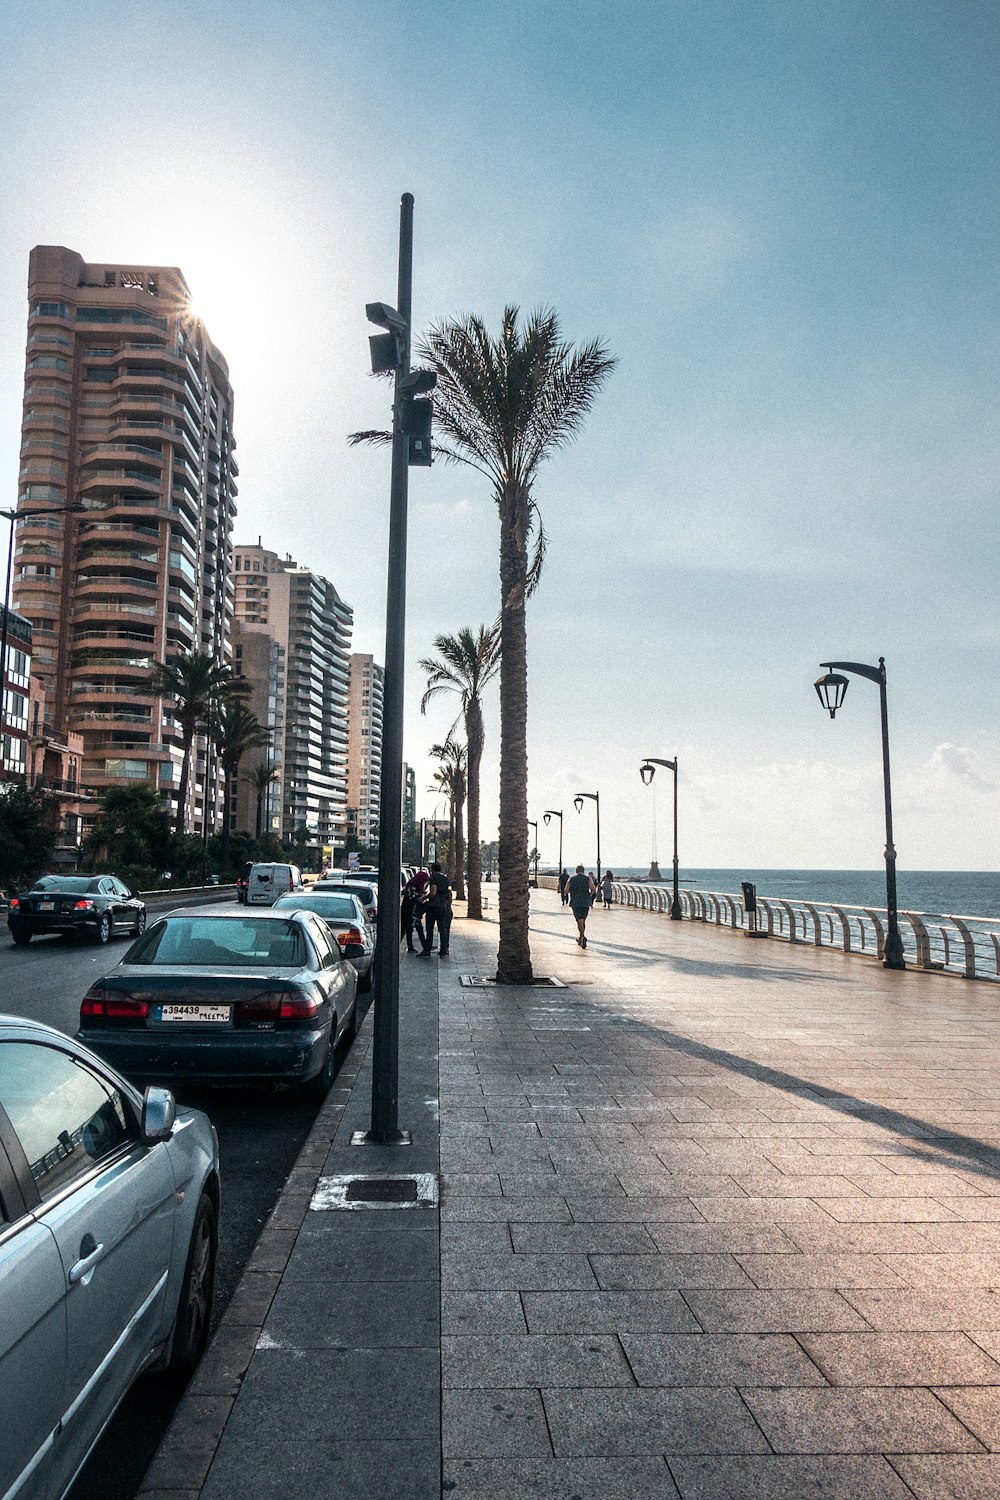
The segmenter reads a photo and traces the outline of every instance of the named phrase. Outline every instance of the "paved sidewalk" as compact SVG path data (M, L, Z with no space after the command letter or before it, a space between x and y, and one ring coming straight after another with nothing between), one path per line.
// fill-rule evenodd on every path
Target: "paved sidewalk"
M532 951L536 974L558 976L567 989L462 987L460 975L490 976L496 955L496 925L455 922L449 961L404 963L401 1123L414 1129L414 1146L370 1167L368 1149L349 1146L350 1131L367 1122L368 1084L329 1102L318 1125L337 1138L321 1165L314 1143L264 1236L284 1234L285 1271L256 1269L278 1288L267 1308L261 1286L253 1352L231 1362L228 1412L203 1439L200 1479L161 1467L191 1436L191 1413L173 1429L146 1482L161 1500L286 1495L307 1485L313 1494L436 1500L443 1490L458 1500L868 1500L984 1500L1000 1490L1000 1112L997 1087L1000 991L927 973L890 973L861 958L769 941L626 909L594 910L586 953L575 947L573 920L552 892L533 892ZM305 1207L318 1172L434 1170L440 1093L440 1267L434 1209L327 1211ZM347 1083L365 1051L370 1019L348 1063ZM440 1006L440 1083L433 1047ZM205 1379L221 1367L213 1346Z

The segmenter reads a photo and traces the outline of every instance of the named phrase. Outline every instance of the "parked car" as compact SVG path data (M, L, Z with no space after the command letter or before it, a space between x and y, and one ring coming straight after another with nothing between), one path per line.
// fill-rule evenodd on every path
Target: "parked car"
M332 874L315 883L311 889L315 892L327 892L348 891L358 896L364 906L369 922L373 924L377 921L378 899L378 886L368 878L355 878Z
M164 1369L187 1376L199 1360L209 1333L216 1259L219 1192L218 1142L207 1118L197 1110L177 1109L169 1090L151 1087L144 1096L86 1048L41 1023L0 1015L0 1395L0 1495L61 1500L132 1383L143 1370Z
M91 986L82 1003L78 1037L132 1078L181 1080L205 1083L302 1083L318 1096L327 1093L335 1073L337 1043L356 1034L357 973L350 960L361 956L358 945L337 946L323 921L309 911L255 911L220 907L176 910L154 922L111 972Z
M88 936L103 944L114 934L126 932L139 937L145 929L147 916L145 903L114 875L48 875L41 878L26 894L13 897L9 903L7 920L13 943L24 946L36 935L59 931L66 936Z
M250 873L253 867L253 861L247 861L242 866L236 881L237 895L237 900L241 903L245 903Z
M249 905L271 905L279 896L288 892L303 889L302 871L297 866L285 863L254 863L249 870L245 901Z
M372 971L375 943L375 931L369 922L364 908L358 896L345 889L338 891L313 889L300 895L293 893L279 898L272 910L308 910L320 917L331 931L341 949L361 947L363 951L351 960L358 973L358 988L361 993L370 991L372 984Z

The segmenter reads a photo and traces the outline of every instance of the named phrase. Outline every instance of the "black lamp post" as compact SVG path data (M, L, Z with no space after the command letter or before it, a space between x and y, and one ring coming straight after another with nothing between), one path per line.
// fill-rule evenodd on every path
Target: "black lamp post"
M828 710L832 719L843 702L848 685L848 678L840 674L848 672L875 682L879 686L880 702L886 837L885 854L886 876L887 924L883 961L886 968L905 969L904 950L898 922L896 879L896 852L893 841L885 659L880 657L878 667L852 662L829 662L819 664L827 670L814 684L822 706Z
M650 785L655 775L656 766L663 766L673 771L673 891L670 912L671 920L682 920L682 911L679 899L678 821L678 758L671 760L647 757L640 769L640 776L645 785Z
M562 811L548 810L543 813L543 821L545 826L549 826L551 819L555 816L559 821L559 844L558 867L560 877L563 869L563 815Z
M527 825L534 829L534 840L533 851L534 873L533 888L537 888L538 884L538 821L527 819ZM532 861L529 856L529 870Z
M578 814L582 812L584 800L593 800L596 805L597 862L597 878L598 888L601 884L600 824L600 804L599 793L578 793L574 799L574 805Z

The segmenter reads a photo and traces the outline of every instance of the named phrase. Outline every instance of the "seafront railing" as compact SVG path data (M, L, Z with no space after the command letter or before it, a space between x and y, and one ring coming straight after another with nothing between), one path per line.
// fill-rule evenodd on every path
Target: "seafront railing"
M906 962L916 968L953 973L971 979L1000 980L1000 919L900 910L898 914ZM793 943L806 943L879 958L883 956L887 917L886 909L758 896L756 929L761 935ZM683 887L679 892L683 918L748 931L754 924L739 895ZM615 901L643 910L669 914L672 892L670 886L615 881L613 888Z

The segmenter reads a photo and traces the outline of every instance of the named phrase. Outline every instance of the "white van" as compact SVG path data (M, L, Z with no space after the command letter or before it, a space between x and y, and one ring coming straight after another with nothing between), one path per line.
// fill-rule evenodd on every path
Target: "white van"
M247 904L271 905L281 896L303 889L301 870L297 866L283 863L254 863L250 869L245 900Z

